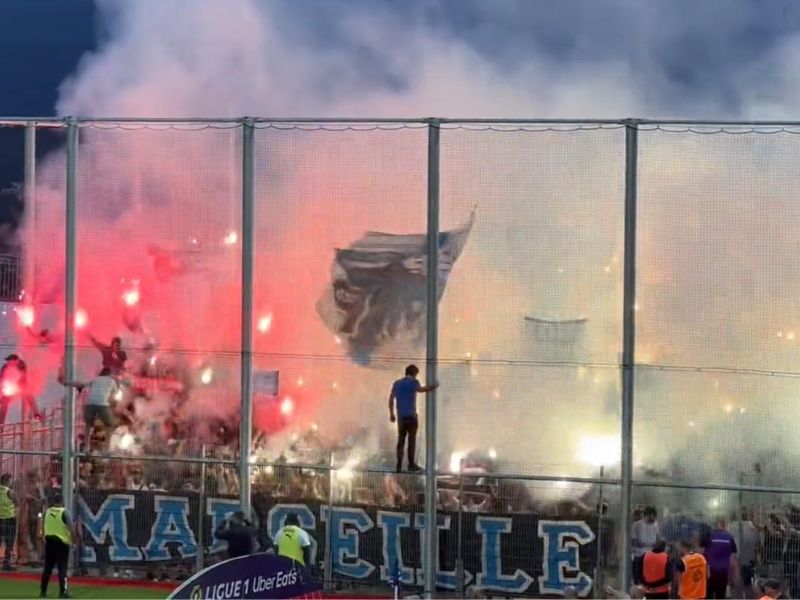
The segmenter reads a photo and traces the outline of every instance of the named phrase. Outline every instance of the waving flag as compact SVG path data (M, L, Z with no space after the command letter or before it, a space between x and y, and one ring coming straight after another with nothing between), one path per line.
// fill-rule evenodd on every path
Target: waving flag
M318 313L327 326L347 345L350 356L357 364L370 365L377 353L382 352L388 357L398 356L402 351L409 353L419 349L424 341L426 313L427 238L425 234L407 234L401 235L377 232L368 232L348 248L336 250L332 270L332 284L317 304ZM461 253L469 235L474 219L474 211L467 223L457 230L439 233L438 299L443 295L449 274Z

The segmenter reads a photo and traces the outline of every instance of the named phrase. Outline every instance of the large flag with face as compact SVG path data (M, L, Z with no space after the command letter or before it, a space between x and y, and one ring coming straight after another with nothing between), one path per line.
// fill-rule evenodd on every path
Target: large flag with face
M381 364L376 358L412 357L424 345L426 320L427 238L425 234L393 234L377 232L369 232L346 249L336 249L332 269L332 284L317 304L317 310L324 323L348 348L349 353L354 362L364 365ZM468 221L460 228L439 234L438 283L438 299L444 294L447 279L467 240L474 220L474 210Z

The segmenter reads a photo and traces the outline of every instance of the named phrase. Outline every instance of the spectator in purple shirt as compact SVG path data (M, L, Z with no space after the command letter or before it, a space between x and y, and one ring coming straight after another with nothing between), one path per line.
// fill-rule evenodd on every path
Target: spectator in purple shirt
M725 599L727 595L727 590L731 574L738 575L737 560L737 549L735 539L727 529L727 524L725 518L719 518L716 523L716 529L711 532L705 543L705 554L710 573L708 584L708 598L717 599Z

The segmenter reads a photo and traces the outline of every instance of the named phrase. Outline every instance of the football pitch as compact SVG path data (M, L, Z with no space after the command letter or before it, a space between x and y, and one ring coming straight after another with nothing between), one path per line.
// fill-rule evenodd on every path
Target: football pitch
M70 586L69 592L72 597L78 599L84 598L89 599L163 599L170 595L168 591L144 587L138 587L134 585L125 586L89 585L82 583L78 583ZM11 578L0 578L0 599L23 599L39 597L39 583L35 581ZM48 587L48 598L58 598L58 581L55 574Z

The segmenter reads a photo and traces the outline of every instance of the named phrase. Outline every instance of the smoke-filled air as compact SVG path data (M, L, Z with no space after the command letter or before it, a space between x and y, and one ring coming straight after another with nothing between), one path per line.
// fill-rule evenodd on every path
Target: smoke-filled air
M509 472L561 476L595 476L600 468L618 475L620 437L625 130L619 127L475 127L444 126L441 132L441 228L454 236L439 309L439 468L459 470L462 458ZM792 97L789 74L763 98L748 85L761 77L755 63L742 68L738 105L696 96L670 111L649 86L659 75L645 56L636 68L618 56L597 56L579 46L565 65L534 49L499 61L456 37L418 3L402 19L388 8L366 12L337 2L307 23L287 4L233 0L216 2L103 2L106 39L61 87L57 113L81 117L584 117L779 116ZM762 484L781 482L800 448L789 426L797 420L800 381L793 376L800 351L800 279L792 276L800 215L794 134L709 135L644 127L640 136L636 360L641 363L635 388L635 455L637 476L730 482L735 473ZM353 127L259 124L255 127L254 380L257 388L279 371L278 393L257 391L253 416L259 457L310 460L298 447L342 448L342 465L392 465L395 439L386 404L392 383L412 361L425 373L424 299L403 284L383 292L409 295L408 315L377 294L355 323L336 321L336 304L348 293L333 286L347 251L369 242L368 232L421 237L427 224L427 129L419 124ZM189 430L194 443L237 443L241 336L241 126L226 123L161 125L95 123L81 125L78 171L78 380L93 378L101 363L91 337L105 345L118 335L140 386L155 372L161 378L131 410L138 415L115 450L134 450L157 439L171 445ZM26 282L18 335L36 388L55 403L64 389L55 382L62 361L64 284L64 153L62 149L39 161L35 200L23 233L35 257L34 279ZM660 34L658 9L638 5L631 9L645 25L631 41ZM797 52L787 44L768 58L788 73ZM591 26L575 22L577 40ZM498 2L500 19L511 5Z

